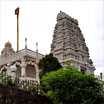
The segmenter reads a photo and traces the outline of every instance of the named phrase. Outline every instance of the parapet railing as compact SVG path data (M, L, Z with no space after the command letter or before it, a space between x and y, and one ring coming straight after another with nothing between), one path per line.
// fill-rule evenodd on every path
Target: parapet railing
M33 89L37 91L38 91L39 84L37 80L33 78L27 77L21 77L13 79L9 76L8 75L0 74L0 84L6 86L10 86L14 87L12 86L19 88L17 89L22 89L28 91L29 90L33 90Z

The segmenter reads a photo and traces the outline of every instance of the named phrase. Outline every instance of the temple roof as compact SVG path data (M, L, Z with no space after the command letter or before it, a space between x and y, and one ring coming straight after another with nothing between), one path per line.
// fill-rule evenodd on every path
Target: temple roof
M28 56L36 59L38 54L38 58L40 59L45 56L39 53L37 54L38 53L29 49L21 49L23 50L19 50L20 51L16 52L13 54L7 57L1 55L0 58L0 65L1 65L13 62L17 60L19 60L23 59L24 56Z
M57 16L57 21L60 20L64 19L65 18L69 19L73 22L78 25L78 20L73 18L64 12L60 11Z

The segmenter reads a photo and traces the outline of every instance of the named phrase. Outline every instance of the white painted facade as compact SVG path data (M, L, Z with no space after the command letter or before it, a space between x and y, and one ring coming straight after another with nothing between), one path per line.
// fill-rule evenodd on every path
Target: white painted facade
M5 73L10 76L14 79L16 78L29 80L32 79L30 80L34 80L38 82L39 82L39 72L38 63L41 58L42 60L42 57L45 57L43 55L36 52L30 50L26 48L17 52L14 52L12 48L12 44L11 46L10 42L7 42L5 45L5 46L2 52L1 51L0 60L0 73L6 72Z

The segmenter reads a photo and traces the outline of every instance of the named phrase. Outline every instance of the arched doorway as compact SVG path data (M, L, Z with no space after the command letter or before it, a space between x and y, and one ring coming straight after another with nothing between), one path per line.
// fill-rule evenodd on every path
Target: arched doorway
M28 64L27 63L26 70L26 77L29 77L36 78L36 69L34 65Z

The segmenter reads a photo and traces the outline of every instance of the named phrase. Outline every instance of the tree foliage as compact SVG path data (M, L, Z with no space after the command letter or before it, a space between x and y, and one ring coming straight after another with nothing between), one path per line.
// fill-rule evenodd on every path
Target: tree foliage
M0 73L0 84L3 85L8 86L6 85L10 86L14 86L14 83L12 79L11 80L11 76L6 75L6 73Z
M76 69L72 67L68 67L70 68L63 68L59 70L52 72L48 73L44 76L42 77L41 82L42 89L51 100L52 100L54 104L103 104L104 102L104 95L102 86L96 78L93 77L95 76L84 74L83 74Z
M54 55L50 53L50 54L45 56L45 57L40 60L39 64L39 68L42 69L41 75L43 75L48 72L55 70L56 70L62 67L57 58L53 56Z

